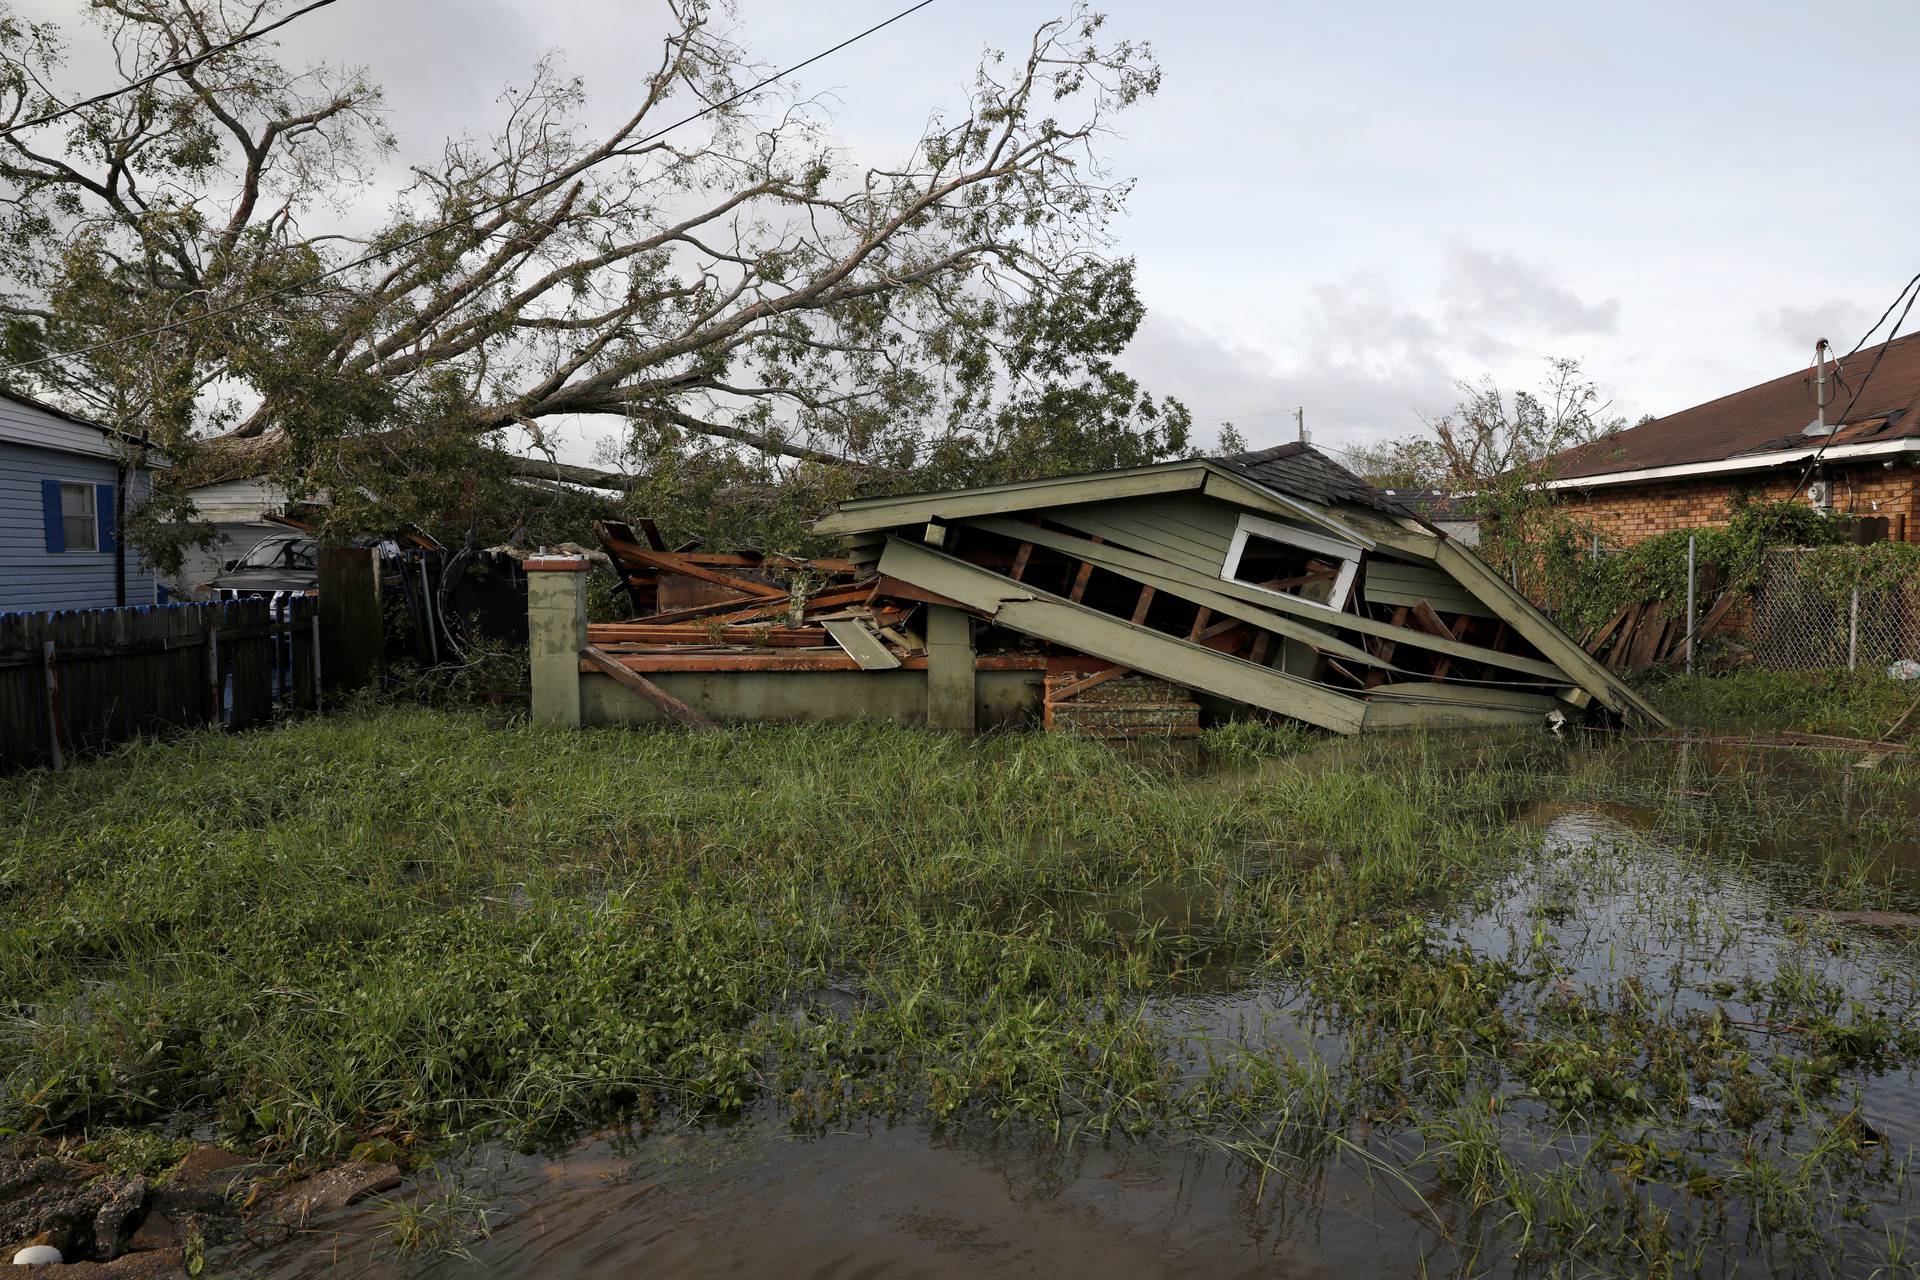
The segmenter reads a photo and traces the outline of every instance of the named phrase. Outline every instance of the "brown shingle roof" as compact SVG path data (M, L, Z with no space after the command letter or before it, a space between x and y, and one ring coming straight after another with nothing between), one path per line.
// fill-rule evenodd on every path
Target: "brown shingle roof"
M1397 516L1412 514L1387 494L1369 484L1316 449L1304 443L1292 442L1262 450L1216 457L1209 460L1273 490L1331 507L1350 502Z
M1727 460L1743 455L1820 446L1821 437L1802 434L1816 416L1812 371L1810 367L1628 429L1607 438L1563 452L1546 463L1556 478L1569 479L1651 468ZM1864 349L1843 361L1837 383L1830 369L1828 421L1842 423L1833 443L1863 443L1920 436L1920 333ZM1886 351L1870 381L1863 382L1883 346Z

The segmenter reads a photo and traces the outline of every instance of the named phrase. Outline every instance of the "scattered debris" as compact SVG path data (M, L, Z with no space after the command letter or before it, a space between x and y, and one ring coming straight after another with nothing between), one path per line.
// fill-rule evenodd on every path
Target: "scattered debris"
M394 1164L353 1161L308 1177L290 1187L275 1200L273 1213L297 1227L304 1226L311 1216L340 1209L366 1196L398 1186L402 1180L400 1169Z
M1902 912L1870 910L1856 911L1817 909L1809 909L1807 914L1816 919L1837 924L1848 924L1892 928L1920 928L1920 914Z
M1905 753L1916 748L1890 741L1801 732L1782 732L1773 734L1751 734L1733 735L1685 733L1641 736L1638 741L1684 743L1721 746L1773 748L1790 747L1821 750L1861 751L1876 759L1883 756Z
M1605 622L1582 637L1582 647L1611 670L1632 677L1641 676L1654 667L1679 665L1685 661L1687 640L1685 613L1670 609L1664 601L1638 601L1621 607ZM1693 639L1696 649L1723 629L1743 594L1732 590L1723 592L1696 622Z

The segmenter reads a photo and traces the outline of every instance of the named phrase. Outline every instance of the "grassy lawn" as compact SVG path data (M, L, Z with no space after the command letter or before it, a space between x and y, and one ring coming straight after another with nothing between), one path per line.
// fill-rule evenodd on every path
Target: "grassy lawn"
M1539 803L1632 806L1663 841L1659 874L1760 876L1748 845L1837 800L1837 783L1777 796L1741 767L1693 778L1679 803L1664 762L1638 783L1629 747L1565 745L1541 735L1413 735L1341 742L1248 725L1212 733L1205 776L1084 741L1028 734L965 740L891 727L744 728L721 735L539 729L473 713L373 707L264 733L143 744L69 772L0 779L0 1136L202 1126L290 1161L495 1136L535 1143L615 1120L773 1112L802 1134L868 1116L940 1125L985 1120L1064 1138L1183 1134L1275 1169L1348 1158L1389 1166L1448 1239L1529 1257L1566 1249L1635 1270L1666 1265L1731 1222L1806 1242L1858 1224L1860 1251L1905 1232L1904 1191L1872 1171L1888 1149L1846 1119L1845 1093L1920 1054L1909 989L1891 981L1869 997L1821 968L1848 940L1767 924L1765 960L1674 977L1660 957L1591 968L1561 932L1602 888L1657 905L1661 929L1737 934L1712 889L1646 889L1642 864L1597 846L1569 864L1522 814ZM1902 890L1888 869L1920 772L1898 763L1845 780L1853 857L1794 881L1803 900L1883 907ZM1306 1030L1258 1036L1207 1031L1204 1010L1255 993Z
M1920 681L1896 681L1882 676L1844 672L1785 673L1751 670L1723 676L1675 677L1655 685L1652 692L1657 704L1677 723L1691 727L1731 732L1798 732L1880 739L1899 724L1895 739L1909 744L1920 740L1920 710L1899 721L1920 699Z

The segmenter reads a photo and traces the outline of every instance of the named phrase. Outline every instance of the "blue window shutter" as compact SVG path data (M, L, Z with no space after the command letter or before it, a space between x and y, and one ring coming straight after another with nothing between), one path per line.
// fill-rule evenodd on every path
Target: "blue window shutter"
M41 480L42 494L44 539L46 552L60 553L65 551L60 484L59 480Z
M103 552L114 552L117 533L115 523L115 484L96 484L96 517L99 534L98 540L99 550Z

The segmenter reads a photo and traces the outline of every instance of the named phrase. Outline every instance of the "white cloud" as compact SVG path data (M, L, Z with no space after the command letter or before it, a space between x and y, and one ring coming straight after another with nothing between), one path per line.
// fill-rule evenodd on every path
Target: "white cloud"
M1456 245L1439 285L1424 292L1385 272L1365 270L1307 287L1293 321L1276 337L1255 342L1227 337L1177 311L1152 306L1124 363L1152 392L1177 396L1193 411L1200 444L1210 443L1221 422L1232 421L1255 446L1294 438L1293 409L1304 406L1311 439L1331 446L1367 443L1418 431L1422 416L1443 412L1459 398L1458 383L1490 376L1508 386L1531 387L1540 377L1545 357L1561 353L1564 339L1607 333L1617 326L1618 302L1590 303L1543 272L1502 254Z

